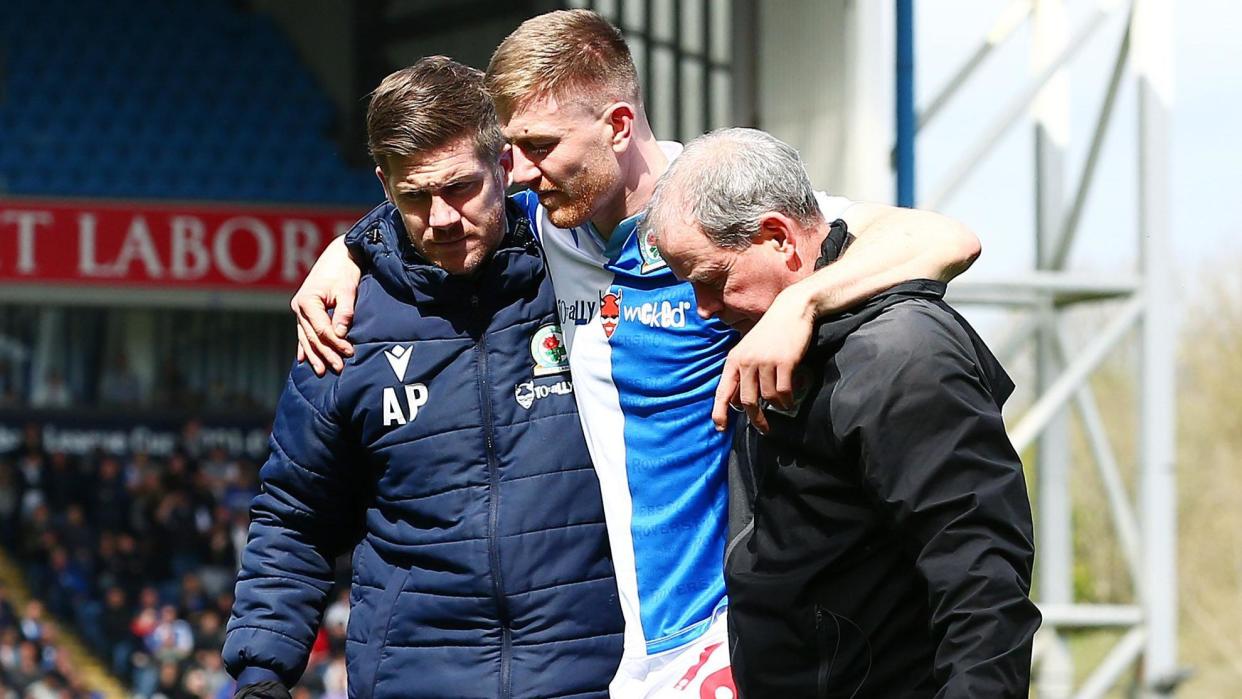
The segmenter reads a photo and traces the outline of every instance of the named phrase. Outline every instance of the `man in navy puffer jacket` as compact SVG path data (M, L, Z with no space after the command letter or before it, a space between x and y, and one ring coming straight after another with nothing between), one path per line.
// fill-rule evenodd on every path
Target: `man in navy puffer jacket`
M349 697L604 697L621 655L622 624L597 482L579 425L551 285L523 212L504 199L503 142L479 72L436 56L389 76L374 93L368 113L368 141L390 202L377 207L347 234L347 244L388 269L384 283L364 275L351 336L356 348L349 371L317 379L308 364L295 365L279 403L260 495L256 497L223 656L244 697L285 696L304 670L333 578L333 559L353 547L351 610L346 643Z

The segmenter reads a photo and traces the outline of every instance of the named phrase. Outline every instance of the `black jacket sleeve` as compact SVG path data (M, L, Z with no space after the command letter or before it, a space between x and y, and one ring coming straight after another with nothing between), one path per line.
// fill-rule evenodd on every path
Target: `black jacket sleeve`
M1029 598L1033 553L1032 519L1021 464L1005 431L997 399L991 392L976 350L964 329L945 308L926 301L910 301L893 306L846 338L836 358L841 375L832 397L831 410L834 435L861 463L863 481L909 546L919 572L927 580L933 637L937 640L933 670L941 688L937 697L1027 697L1033 636L1040 622L1039 612Z
M293 368L279 402L270 442L271 455L260 471L261 491L252 502L248 543L244 550L235 590L235 601L222 654L229 672L244 682L277 677L288 686L295 684L304 670L333 581L334 559L346 549L356 528L355 488L350 478L354 449L350 448L333 409L337 376L315 377L306 363Z

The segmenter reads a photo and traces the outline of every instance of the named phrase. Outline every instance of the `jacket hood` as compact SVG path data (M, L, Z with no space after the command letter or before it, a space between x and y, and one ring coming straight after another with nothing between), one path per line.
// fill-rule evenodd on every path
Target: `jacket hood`
M391 296L405 302L420 305L466 304L482 293L497 301L529 293L543 276L544 262L533 235L530 221L520 207L506 197L506 232L496 250L473 275L453 275L426 260L411 244L399 212L391 202L385 202L374 208L345 234L345 243L364 273L370 273Z

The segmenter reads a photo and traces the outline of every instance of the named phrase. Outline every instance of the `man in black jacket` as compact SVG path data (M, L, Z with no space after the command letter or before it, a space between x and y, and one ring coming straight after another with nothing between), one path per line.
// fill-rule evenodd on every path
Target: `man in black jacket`
M745 697L1024 697L1028 694L1032 639L1041 617L1028 596L1033 555L1031 515L1020 462L1005 432L999 409L1014 387L997 361L963 318L941 300L944 284L926 280L900 284L850 311L819 323L790 404L768 407L769 433L751 427L737 432L731 535L726 561L735 680ZM745 332L780 292L836 258L851 241L843 221L825 222L796 151L761 131L728 128L692 141L659 182L646 220L669 267L694 285L700 314L717 316Z

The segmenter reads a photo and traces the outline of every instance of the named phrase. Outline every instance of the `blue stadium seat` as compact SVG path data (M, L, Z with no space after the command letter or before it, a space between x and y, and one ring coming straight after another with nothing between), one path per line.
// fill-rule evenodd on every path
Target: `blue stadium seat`
M375 196L369 168L349 168L340 160L328 131L335 118L333 106L271 18L245 11L227 0L113 0L108 3L80 3L73 0L8 0L0 17L0 47L8 70L3 83L8 99L0 107L0 191L56 196L65 195L368 204ZM49 174L56 170L77 173L71 177Z

